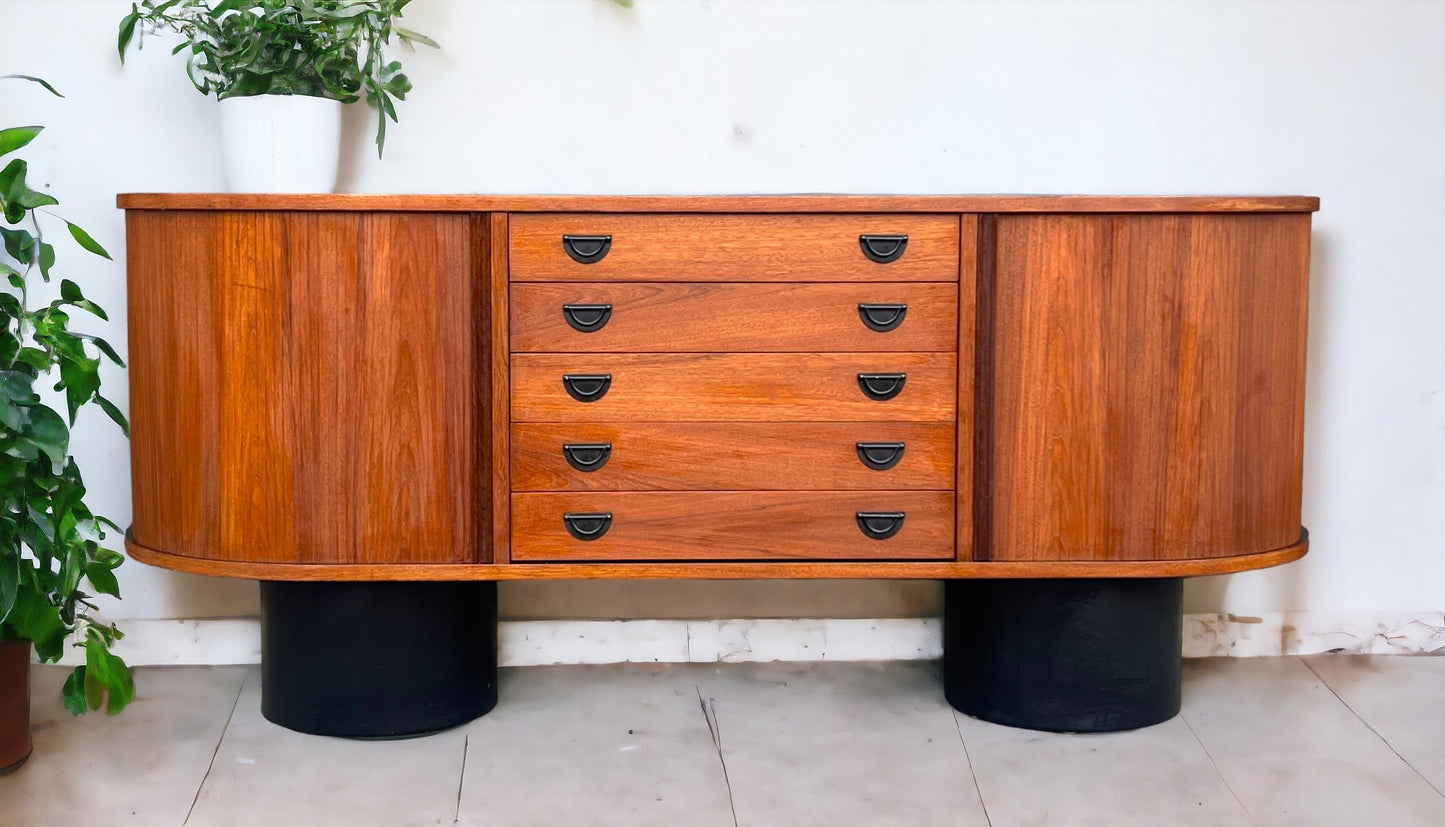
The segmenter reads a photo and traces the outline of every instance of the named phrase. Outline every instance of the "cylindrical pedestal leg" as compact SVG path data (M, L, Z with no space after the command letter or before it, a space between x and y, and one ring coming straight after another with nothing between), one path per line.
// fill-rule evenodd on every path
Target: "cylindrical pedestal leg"
M951 580L945 583L944 654L945 695L950 704L963 713L991 722L1028 729L1065 732L1103 732L1133 729L1165 721L1180 711L1182 614L1182 579Z
M491 710L497 701L496 584L492 582L286 582L261 582L262 636L262 714L272 722L300 732L355 738L394 738L421 735L462 724Z

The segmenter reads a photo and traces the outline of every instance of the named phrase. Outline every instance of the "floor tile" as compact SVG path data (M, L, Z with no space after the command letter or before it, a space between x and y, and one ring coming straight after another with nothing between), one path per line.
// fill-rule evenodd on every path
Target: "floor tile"
M363 741L299 734L265 720L260 713L260 670L250 670L235 711L186 827L254 827L260 825L383 825L390 827L452 824L462 772L465 735L460 728L421 738L389 741Z
M724 665L701 681L701 692L709 699L726 764L739 825L985 825L986 820L949 707L943 699L937 663L886 663L806 664L773 663Z
M1445 795L1445 657L1365 656L1319 655L1304 660L1326 684L1341 699L1406 761L1438 790Z
M463 729L469 744L458 821L459 825L646 825L703 827L734 824L721 763L698 698L697 682L717 667L658 664L540 667L501 670L499 707Z
M70 671L70 667L32 666L31 704L34 751L29 762L13 774L0 779L0 822L10 827L73 824L181 825L195 797L247 672L246 667L168 667L135 669L137 698L122 714L112 717L96 711L74 719L61 704L60 688Z
M1037 732L987 723L959 713L957 719L993 827L1046 824L1052 826L1094 825L1156 827L1160 825L1214 827L1251 824L1248 815L1213 766L1209 757L1180 717L1143 729L1121 733L1067 734Z
M1186 660L1185 675L1184 717L1250 815L1259 825L1387 825L1401 827L1445 824L1445 799L1413 770L1340 701L1298 658L1225 659Z

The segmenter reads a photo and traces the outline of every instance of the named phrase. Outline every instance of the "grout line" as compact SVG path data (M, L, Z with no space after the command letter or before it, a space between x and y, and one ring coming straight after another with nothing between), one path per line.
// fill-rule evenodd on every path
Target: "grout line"
M1298 658L1332 694L1349 711L1363 724L1423 781L1441 797L1445 797L1445 791L1441 789L1422 773L1403 755L1367 720L1356 711L1313 666L1307 658Z
M695 690L711 736L715 746L723 773L735 827L739 827L733 793L721 743L720 726L716 719L715 699L710 698L704 701L699 686L695 684Z
M464 740L463 754L459 776L456 803L454 813L453 826L459 824L459 817L462 800L464 781L467 761L469 750L469 735L465 735Z
M992 827L992 822L986 802L981 791L981 787L972 763L970 754L963 736L958 711L950 709L955 723L955 728L964 751L966 763L984 814L987 826Z
M1238 794L1225 778L1217 763L1207 747L1202 741L1188 720L1181 712L1178 717L1184 724L1210 762L1221 782L1236 800L1252 826L1259 824L1254 815L1244 803Z
M253 668L249 670L238 688L233 704L219 735L209 763L182 823L182 827L188 824L215 763L216 757L227 733L245 687L257 670Z

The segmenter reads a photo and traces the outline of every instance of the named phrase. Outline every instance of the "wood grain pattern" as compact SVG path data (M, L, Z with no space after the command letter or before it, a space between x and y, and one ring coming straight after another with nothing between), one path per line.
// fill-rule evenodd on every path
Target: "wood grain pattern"
M1006 216L998 218L995 327L992 360L990 560L1184 559L1230 555L1285 546L1298 532L1302 467L1301 412L1309 240L1309 216Z
M516 493L513 497L513 561L651 560L953 559L953 497L951 491L826 492L738 492L716 493L660 492ZM581 541L567 534L562 517L567 512L611 512L611 528L599 540ZM904 512L906 516L898 534L885 540L869 539L857 526L858 511Z
M977 219L975 291L974 372L972 403L972 469L971 492L959 491L961 499L967 492L972 494L972 530L971 559L989 560L992 545L993 467L994 388L996 299L997 215L983 215ZM964 432L960 431L959 442L965 442Z
M478 408L482 432L487 435L489 465L486 490L481 494L491 502L487 513L490 523L484 530L490 532L485 548L486 558L497 564L507 564L510 559L510 506L511 470L509 445L511 420L510 383L509 271L507 238L508 215L498 213L476 218L486 229L478 228L479 246L485 238L485 266L480 268L478 278L486 287L485 301L490 309L486 334L490 337L487 358L490 394L485 406Z
M660 354L514 355L512 361L512 409L514 422L761 421L786 422L916 421L951 422L955 419L956 360L953 354ZM905 372L904 389L893 399L879 401L866 398L858 385L858 372ZM611 388L600 400L584 403L569 397L562 381L564 374L611 374Z
M510 223L511 273L512 281L651 281L674 282L715 281L782 281L805 282L856 281L955 281L957 276L959 218L954 215L781 215L759 216L740 214L692 215L555 213L514 215ZM870 261L860 249L859 236L863 234L908 234L908 246L901 257L886 265ZM592 264L576 263L565 251L561 239L568 234L611 235L611 248L604 258Z
M278 562L462 562L474 559L476 443L472 421L473 294L469 217L419 214L246 213L133 213L129 254L130 324L139 347L132 351L132 417L140 437L134 448L135 536L174 552L219 559Z
M374 581L573 579L839 579L1059 578L1070 577L1137 578L1181 577L1226 574L1287 564L1304 556L1308 549L1308 536L1303 530L1296 543L1263 552L1194 560L1126 561L935 561L800 562L792 561L637 563L547 563L503 565L414 564L388 565L246 563L209 560L169 554L142 546L127 538L126 549L131 557L145 563L199 575L274 580L305 581L345 580Z
M953 351L956 345L958 285L941 283L839 283L825 284L757 283L748 284L602 283L528 283L511 285L511 339L513 352L808 352ZM564 304L611 304L611 316L603 327L593 332L579 332L569 325L562 310ZM857 307L864 303L903 303L908 305L902 323L892 331L878 332L866 326Z
M127 219L127 255L132 273L127 283L133 516L132 532L139 543L155 548L201 556L215 554L221 538L216 513L219 497L218 453L220 422L219 393L177 393L178 388L216 388L219 378L220 334L212 322L218 303L212 249L205 244L216 234L217 215L206 213L132 213ZM160 279L161 262L174 262L175 277Z
M249 559L253 549L285 547L296 534L296 480L287 455L297 442L294 414L289 402L285 330L288 313L284 217L275 213L230 213L222 215L215 241L215 266L226 274L218 282L224 323L219 329L221 360L215 389L220 395L220 450L219 554L230 559ZM319 549L323 560L333 560L340 550ZM328 509L316 515L326 521Z
M525 577L1165 577L1247 570L1300 557L1308 543L1299 534L1304 365L1310 198L924 196L628 197L122 195L128 213L135 556L188 572L286 579L503 579ZM511 562L513 515L575 497L647 503L648 538L621 563ZM876 494L942 498L930 563L826 548L806 526L824 507L797 504L814 495L833 505ZM682 497L723 497L728 504L696 537L717 539L727 518L779 513L796 531L781 547L744 541L735 562L670 562L660 555L714 553L666 537L669 508L686 520ZM580 220L621 227L609 274L565 260L538 269L508 241ZM865 470L850 451L811 453L862 428L894 430L923 450L889 473ZM570 330L549 305L571 290L620 290L613 326L589 339ZM863 329L850 290L909 290L910 320L893 335ZM588 476L563 465L556 443L571 432L619 446L610 469ZM895 266L862 259L857 232L909 231L910 251ZM609 396L585 406L564 394L561 373L613 372ZM875 403L856 388L858 371L909 373L900 398ZM733 321L709 328L721 305L735 308ZM740 243L719 243L717 234L744 230ZM580 283L548 271L587 270Z
M517 491L783 490L878 489L953 489L954 431L948 423L803 423L738 423L516 424L512 432L513 487ZM611 444L612 451L604 467L585 473L569 466L561 447L569 443ZM904 442L903 456L894 468L874 471L861 462L856 451L858 442Z
M961 218L960 235L960 271L959 275L956 343L958 372L955 430L955 475L956 553L959 560L973 559L975 481L974 477L976 340L978 282L980 257L979 236L980 216L964 214Z
M1065 213L1093 212L1128 213L1312 212L1319 209L1319 198L1306 196L1050 195L850 195L828 194L792 195L636 196L561 195L426 195L147 193L118 194L117 203L122 209L167 210L415 211L432 212L765 213Z

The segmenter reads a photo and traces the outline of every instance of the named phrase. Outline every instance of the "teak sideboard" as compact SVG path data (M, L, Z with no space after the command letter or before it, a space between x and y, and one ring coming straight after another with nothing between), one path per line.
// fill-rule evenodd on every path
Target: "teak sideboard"
M947 580L945 691L956 706L987 718L1039 728L1112 729L1154 722L1178 709L1179 578L1268 567L1301 557L1302 423L1312 197L879 196L419 196L132 194L118 198L127 215L134 520L126 545L136 559L181 571L262 580L268 717L299 729L365 735L434 729L452 718L385 723L386 689L343 710L312 710L333 656L394 665L424 637L436 641L406 693L466 694L467 718L495 704L495 670L471 674L440 650L494 646L495 580L553 578L926 578ZM334 655L336 629L429 622L396 642ZM1075 635L1115 635L1110 653L1059 666ZM1133 670L1143 678L1100 702L1100 687ZM1083 706L1051 719L1057 692ZM490 682L490 697L474 703L474 682Z

